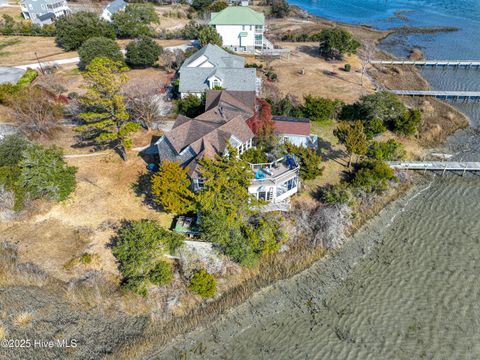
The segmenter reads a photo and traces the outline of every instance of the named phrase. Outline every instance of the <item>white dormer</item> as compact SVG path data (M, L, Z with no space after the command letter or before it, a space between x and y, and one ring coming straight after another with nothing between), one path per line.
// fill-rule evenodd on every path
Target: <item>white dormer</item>
M208 81L210 89L213 89L217 87L222 87L223 85L223 80L218 77L214 75L209 78L208 77Z
M194 67L209 68L213 68L214 66L215 65L210 62L209 62L207 57L204 55L201 56L193 61L189 64L188 63L187 67Z

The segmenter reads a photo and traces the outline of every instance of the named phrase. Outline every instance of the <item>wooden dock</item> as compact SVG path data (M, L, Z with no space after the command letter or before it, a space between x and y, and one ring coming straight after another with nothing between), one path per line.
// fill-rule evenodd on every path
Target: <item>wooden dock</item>
M425 172L428 171L441 171L443 175L446 171L460 172L464 175L467 172L475 172L480 171L480 162L458 162L450 161L446 162L438 161L404 161L400 162L387 162L393 169L400 170L420 170Z
M397 95L404 96L434 97L439 99L455 101L460 101L467 102L471 100L476 101L480 101L480 91L452 91L430 90L386 90Z
M371 64L388 65L405 65L425 67L430 67L437 68L435 67L452 68L471 68L480 69L480 60L420 60L416 61L408 60L374 60L370 62Z

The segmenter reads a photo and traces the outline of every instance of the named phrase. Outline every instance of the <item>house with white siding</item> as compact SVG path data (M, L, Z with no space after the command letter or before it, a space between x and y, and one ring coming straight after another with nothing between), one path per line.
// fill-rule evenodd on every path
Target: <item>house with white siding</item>
M101 16L102 18L103 19L111 23L113 14L118 13L116 12L123 11L127 7L128 3L123 0L114 0L114 1L108 4L104 9Z
M265 17L263 13L257 12L246 6L230 6L217 13L212 13L209 25L215 28L222 38L224 47L236 52L254 53L256 49L260 50L264 48Z
M53 23L54 20L59 17L67 14L71 12L65 0L21 0L20 5L23 17L32 21L32 23L41 26Z

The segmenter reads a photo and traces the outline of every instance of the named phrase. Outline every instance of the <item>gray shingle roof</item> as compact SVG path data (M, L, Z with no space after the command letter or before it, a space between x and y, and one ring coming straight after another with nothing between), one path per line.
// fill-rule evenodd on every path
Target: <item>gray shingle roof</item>
M47 9L46 5L51 5L59 2L59 0L22 0L21 2L23 3L28 10L29 13L34 14L44 15L49 13L51 12ZM44 8L41 6L44 5Z
M107 10L112 14L124 9L128 4L123 0L115 0L106 6L106 10Z
M207 79L214 75L220 78L223 82L222 87L228 90L235 91L255 91L256 87L256 70L253 68L244 68L245 59L239 56L230 54L221 48L215 45L208 44L185 61L179 70L180 74L180 83L179 90L181 93L198 92L202 92L210 88ZM215 67L187 67L192 63L203 56L208 59L204 61L211 63Z

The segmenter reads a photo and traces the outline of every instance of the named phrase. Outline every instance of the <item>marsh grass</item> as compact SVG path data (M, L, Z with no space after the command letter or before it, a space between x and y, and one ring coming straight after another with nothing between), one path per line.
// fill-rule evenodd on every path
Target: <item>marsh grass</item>
M23 328L27 326L33 321L34 317L32 313L27 311L23 312L22 312L16 315L13 320L13 324L17 327L19 327Z

